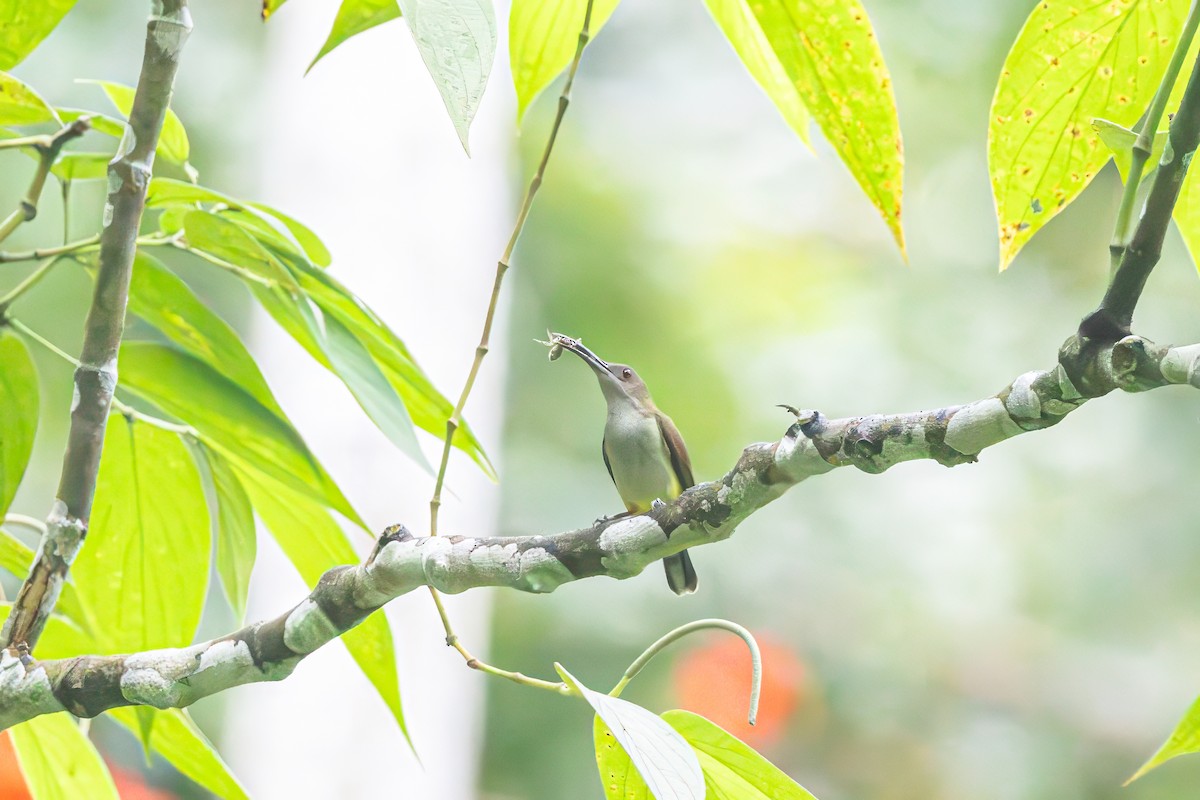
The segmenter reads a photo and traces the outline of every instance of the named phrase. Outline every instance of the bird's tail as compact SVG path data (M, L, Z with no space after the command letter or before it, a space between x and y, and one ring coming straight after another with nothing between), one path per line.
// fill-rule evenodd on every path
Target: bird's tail
M698 584L698 578L687 550L663 559L668 584L673 592L678 595L689 594L696 591Z

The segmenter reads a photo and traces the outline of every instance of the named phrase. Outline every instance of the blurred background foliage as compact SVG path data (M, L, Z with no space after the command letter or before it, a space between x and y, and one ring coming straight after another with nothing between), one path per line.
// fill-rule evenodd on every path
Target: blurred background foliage
M1025 3L875 0L868 4L894 79L907 153L906 219L911 265L903 266L883 224L822 140L808 153L743 70L700 4L626 0L585 58L570 113L507 284L509 359L486 367L505 370L508 382L501 533L526 534L580 527L620 506L599 455L603 402L591 374L568 358L549 365L539 345L547 327L579 336L603 357L634 364L688 440L698 480L718 478L749 442L779 438L790 421L777 402L842 416L935 407L984 397L1026 370L1050 366L1059 345L1102 294L1118 183L1111 167L1000 276L985 159L986 117L998 69L1029 8ZM703 589L685 600L666 592L657 569L629 582L586 581L541 598L496 591L492 662L543 676L556 659L594 687L610 686L645 645L673 626L703 616L726 616L757 631L767 652L763 722L756 732L743 727L747 667L739 649L719 636L693 638L658 658L625 695L649 708L693 708L744 736L821 798L1033 800L1193 798L1200 783L1200 759L1181 759L1122 790L1119 784L1151 753L1200 690L1200 547L1192 485L1200 439L1195 397L1181 389L1095 401L1060 427L989 450L977 465L948 470L931 463L905 464L878 478L844 469L801 485L742 526L733 540L694 551ZM253 197L255 152L277 134L257 113L262 32L251 8L204 3L204 25L225 33L193 38L176 92L206 184ZM481 798L599 797L586 711L546 695L491 682ZM72 84L77 76L133 81L140 54L93 44L128 40L145 18L141 4L80 3L53 40L16 71L55 103L103 105L97 88ZM1200 341L1200 285L1174 233L1138 314L1138 331L1163 343ZM40 353L45 425L15 510L40 514L57 474L70 373ZM68 349L77 346L89 284L60 271L22 305L22 316ZM552 91L532 109L519 141L514 194L532 169L552 112ZM38 220L11 240L13 250L56 238L62 219L49 193ZM77 225L90 230L103 189L76 186ZM198 270L189 274L208 300L237 315L245 295L226 296ZM12 158L0 180L2 196L15 198L28 180L28 165ZM136 771L140 756L131 740L108 737L109 752ZM216 602L202 635L229 627ZM209 731L234 706L204 707ZM160 772L153 781L187 793L187 785ZM498 70L489 91L512 93Z
M777 402L843 416L936 407L985 397L1027 370L1053 365L1057 347L1102 294L1119 183L1109 166L1083 198L1044 231L1005 274L997 274L996 232L985 162L987 112L1001 63L1029 10L1028 4L877 0L868 4L894 80L907 154L906 219L911 265L903 266L883 225L823 140L810 155L743 70L700 4L626 1L587 53L566 124L513 272L502 532L515 534L575 528L620 507L599 455L604 403L591 374L570 358L550 364L532 340L549 328L577 336L603 357L635 365L688 441L698 481L718 478L749 442L779 438L791 420ZM766 642L764 723L754 735L744 730L748 665L719 634L687 640L652 665L626 695L653 708L688 707L743 735L819 797L873 800L1192 798L1200 784L1200 761L1179 760L1123 790L1120 785L1157 746L1200 690L1197 514L1189 498L1200 434L1194 396L1170 390L1098 400L1057 428L986 451L979 464L948 470L933 463L906 464L878 478L844 469L799 486L742 526L731 541L693 551L702 589L693 597L674 599L655 570L623 585L601 580L566 586L549 599L497 593L493 661L538 675L557 659L594 687L611 685L646 644L675 625L703 616L724 616L753 628ZM592 778L584 711L564 711L555 699L499 683L490 685L484 797L557 799ZM1138 331L1159 341L1197 341L1200 285L1174 233L1138 314ZM554 105L545 98L532 111L519 144L529 172Z

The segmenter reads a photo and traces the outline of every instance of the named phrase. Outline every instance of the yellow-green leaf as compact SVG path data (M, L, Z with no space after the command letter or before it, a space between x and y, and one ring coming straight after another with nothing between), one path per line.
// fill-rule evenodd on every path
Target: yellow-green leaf
M766 0L746 3L765 40L794 89L802 106L810 113L870 201L882 215L903 255L905 248L902 220L903 148L891 79L869 18L859 0ZM764 88L778 87L778 72L746 64ZM800 121L786 93L780 110L794 128ZM735 17L738 10L728 7L728 1L720 3L718 20ZM746 39L746 46L753 52L754 39ZM740 24L750 24L743 9Z
M25 125L60 121L57 114L33 89L7 73L0 72L0 126Z
M159 710L149 709L155 720L149 735L149 747L181 773L217 796L229 800L245 800L248 795L215 748L195 723L185 709L173 709ZM108 715L136 735L138 734L138 711L147 707L127 707L110 710Z
M343 0L340 6L329 35L318 53L306 69L307 74L323 57L349 39L372 28L399 17L400 13L396 0Z
M1167 761L1178 756L1200 752L1200 699L1197 699L1188 710L1169 737L1154 755L1148 760L1126 781L1127 785Z
M509 50L511 71L518 102L517 118L519 124L528 108L536 98L570 63L576 51L588 0L513 0L509 20ZM594 0L589 35L594 39L616 8L620 0Z
M356 563L360 561L341 528L320 505L305 496L262 474L244 471L235 464L235 471L250 498L255 511L307 584L314 587L325 571L335 566ZM341 636L341 640L389 709L407 740L408 734L402 710L393 639L385 615L380 611L372 614L356 627Z
M190 645L198 625L208 585L211 539L208 512L199 473L187 446L177 433L114 414L108 422L87 543L71 569L77 590L99 647L105 654Z
M705 0L708 9L750 74L763 89L789 125L805 143L809 144L809 127L811 118L796 87L771 47L747 0Z
M262 0L261 7L261 19L265 22L269 19L271 15L277 11L287 0Z
M238 621L244 620L251 572L256 559L256 532L251 504L244 488L227 460L212 448L202 447L207 465L212 497L215 507L217 572L225 594Z
M1186 247L1196 267L1200 270L1200 182L1200 169L1193 168L1188 170L1182 185L1173 213L1173 218L1180 232Z
M0 519L7 510L21 481L30 457L37 428L39 409L37 373L24 343L5 328L0 328L0 429Z
M1000 268L1005 268L1031 237L1082 192L1110 155L1091 124L1097 116L1130 128L1145 111L1162 77L1183 24L1188 3L1157 0L1116 0L1084 5L1067 2L1042 2L1030 15L1004 63L989 117L988 158L1000 235Z
M82 732L74 718L65 712L38 717L13 728L10 734L19 765L33 800L75 800L82 797L91 800L119 800L119 795L103 760L93 744Z
M0 69L10 69L28 56L45 37L51 33L65 15L75 4L77 0L0 0Z
M162 127L157 152L173 163L182 166L187 164L190 151L190 145L186 131L179 117L172 109L168 108ZM132 107L135 91L132 87L108 81L91 80L80 82L94 84L101 87L109 99L122 115L127 117Z
M708 798L735 798L739 800L816 800L814 796L751 747L703 717L684 710L671 710L661 716L692 746L700 762L708 789Z

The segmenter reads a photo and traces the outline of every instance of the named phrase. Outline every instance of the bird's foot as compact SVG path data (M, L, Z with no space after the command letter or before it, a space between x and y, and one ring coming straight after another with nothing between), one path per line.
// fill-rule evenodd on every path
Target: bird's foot
M594 522L594 526L597 526L605 524L634 515L634 512L626 511L617 514L599 517Z

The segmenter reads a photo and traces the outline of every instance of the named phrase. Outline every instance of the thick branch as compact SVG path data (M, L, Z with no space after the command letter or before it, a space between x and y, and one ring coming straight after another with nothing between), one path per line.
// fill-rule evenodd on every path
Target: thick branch
M1200 344L1168 348L1131 336L1094 354L1088 365L1076 365L1089 379L1088 387L1075 387L1062 366L1020 376L995 395L972 403L921 412L830 420L814 412L804 413L779 442L750 445L730 472L720 480L692 487L670 504L658 504L649 513L548 536L480 538L449 536L416 538L400 525L387 529L364 564L330 569L307 598L282 616L191 647L159 650L124 656L84 656L40 663L14 647L0 653L0 730L42 714L65 710L87 718L117 706L181 707L236 685L286 678L302 658L353 627L390 600L425 585L452 594L488 585L545 593L573 580L603 575L619 579L631 577L665 556L730 537L738 524L797 483L840 466L853 466L875 475L904 460L933 459L948 466L973 462L984 448L1021 433L1050 427L1091 397L1117 389L1136 392L1176 383L1200 389Z
M186 0L155 0L148 23L142 69L122 143L108 169L109 191L104 213L95 290L86 322L80 361L74 377L75 389L67 447L58 491L34 565L20 590L0 636L4 645L20 644L32 649L54 605L70 567L86 536L108 414L117 382L117 356L122 336L133 258L155 151L169 103L182 47L192 27Z

